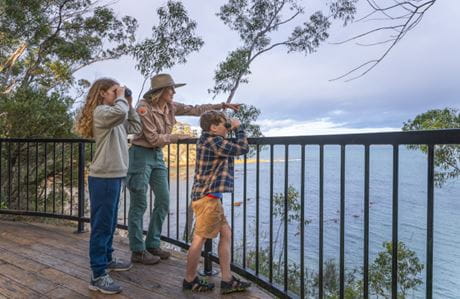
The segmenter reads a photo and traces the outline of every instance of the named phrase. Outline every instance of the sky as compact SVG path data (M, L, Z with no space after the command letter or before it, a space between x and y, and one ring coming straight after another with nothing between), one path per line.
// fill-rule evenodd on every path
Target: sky
M252 65L248 84L241 85L232 102L251 104L260 109L261 113L257 122L266 136L308 135L398 131L406 121L428 110L448 107L460 108L460 21L460 10L457 0L438 0L432 8L428 10L419 25L409 32L405 37L376 68L362 78L348 82L342 80L330 81L368 60L376 58L384 51L384 47L362 47L353 42L340 45L334 44L370 29L384 22L357 22L346 27L336 24L331 29L329 38L314 54L288 53L285 48L277 48L258 57ZM198 22L197 33L206 42L200 51L189 56L187 63L165 71L173 76L175 81L188 84L176 90L175 100L187 104L219 103L226 99L226 95L219 95L214 100L207 90L213 87L213 76L219 62L223 61L229 52L237 48L240 44L238 35L225 26L215 14L226 1L210 0L183 0L184 4L191 18ZM112 77L133 90L135 96L139 94L144 77L134 68L135 62L131 57L124 57L118 60L97 63L78 72L75 76L92 81L100 77ZM135 17L139 24L137 36L138 41L150 36L151 27L157 23L156 10L160 5L165 5L167 1L121 0L111 6L119 16L128 15ZM321 8L319 0L309 1L300 1L306 8L306 16ZM288 28L272 34L273 41L278 41L287 36ZM196 117L177 117L178 121L186 122L196 127L198 122ZM367 6L359 5L358 18L366 13ZM381 41L385 38L380 35L364 41L371 42Z

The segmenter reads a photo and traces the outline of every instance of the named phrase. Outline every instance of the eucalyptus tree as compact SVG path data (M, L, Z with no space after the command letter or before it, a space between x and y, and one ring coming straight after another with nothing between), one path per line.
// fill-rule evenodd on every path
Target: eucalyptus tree
M132 45L135 40L135 32L137 28L137 22L133 17L127 16L119 18L112 9L100 1L82 0L56 0L52 1L30 0L3 0L0 5L0 92L9 93L21 88L42 88L46 90L54 88L67 88L75 85L74 73L84 67L99 61L118 58L129 53Z
M135 37L138 22L131 16L119 17L109 6L108 2L85 0L1 0L0 8L0 137L61 137L72 136L71 130L73 121L72 105L74 101L71 91L74 87L87 86L88 82L75 80L75 72L96 62L117 58L130 53ZM8 196L8 208L19 207L19 199L26 188L24 181L37 187L30 189L37 203L42 201L48 179L52 172L45 166L49 163L50 155L46 156L46 144L41 144L34 147L32 143L18 143L16 147L8 143L8 155L4 155L6 148L0 154L0 164L9 166L1 168L0 201ZM34 153L35 163L29 170L37 173L34 178L29 177L24 169L24 163L19 162L30 154ZM15 187L5 194L7 185ZM7 172L14 175L5 180ZM59 157L55 162L62 162Z
M356 0L341 0L329 1L327 15L322 11L317 11L305 18L305 9L301 4L301 0L229 0L227 4L223 5L217 15L230 29L238 33L241 41L241 45L229 53L225 60L219 64L214 76L215 86L208 91L216 96L221 93L228 93L227 103L231 102L240 84L249 82L248 78L251 73L250 67L256 58L276 48L285 48L287 53L298 52L306 55L316 51L320 44L329 37L328 31L333 20L342 20L344 25L353 20L356 10ZM274 41L272 35L279 30L293 27L289 34Z
M328 32L333 20L342 20L344 25L353 20L356 10L356 0L339 0L329 1L327 7L327 15L322 11L317 11L305 18L306 9L301 5L301 0L230 0L221 7L217 15L231 30L239 34L241 44L236 49L231 51L223 62L219 63L214 75L215 86L207 91L215 96L221 93L228 93L227 103L231 102L239 86L249 82L250 68L255 59L277 48L284 48L289 53L298 52L306 55L315 52L322 42L326 40L329 36ZM245 126L251 128L248 132L250 136L257 137L262 136L259 127L249 122L256 120L260 112L255 106L247 105L240 112L230 113L232 117L240 118ZM274 32L290 29L290 33L285 36L274 38Z
M403 124L402 130L404 131L445 129L460 128L460 113L458 109L448 108L443 109L433 109L418 115L413 119L409 120ZM456 145L437 145L436 148L434 158L434 164L436 168L434 175L434 181L437 187L441 187L450 180L460 176L460 146ZM408 149L420 150L426 154L429 148L425 145L408 145Z
M183 64L187 62L187 56L194 52L199 51L204 43L201 37L197 36L195 32L198 23L189 17L187 11L181 2L177 1L168 1L166 5L157 9L158 21L158 25L152 26L152 36L136 45L133 49L133 55L137 62L136 67L144 77L144 81L139 96L140 97L144 88L145 82L154 74L161 72L162 70L171 68L177 64Z

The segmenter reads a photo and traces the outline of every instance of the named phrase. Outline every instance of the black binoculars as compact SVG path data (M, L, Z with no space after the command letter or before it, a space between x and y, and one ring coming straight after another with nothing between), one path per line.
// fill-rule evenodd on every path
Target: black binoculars
M131 96L132 94L132 92L129 88L125 87L124 96L127 97Z

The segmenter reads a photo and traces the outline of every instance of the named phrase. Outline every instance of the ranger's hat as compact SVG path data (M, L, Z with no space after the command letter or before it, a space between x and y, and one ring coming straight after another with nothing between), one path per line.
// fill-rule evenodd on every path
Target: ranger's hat
M171 75L167 74L157 74L151 78L151 86L150 90L145 93L144 97L150 95L156 91L167 87L172 87L177 88L186 85L185 83L175 83Z

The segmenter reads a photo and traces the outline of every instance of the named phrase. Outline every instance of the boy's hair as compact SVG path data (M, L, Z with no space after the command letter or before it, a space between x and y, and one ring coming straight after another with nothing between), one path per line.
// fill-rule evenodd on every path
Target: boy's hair
M119 84L115 80L107 78L102 78L95 81L92 85L89 90L83 107L77 117L74 130L80 135L86 138L93 138L93 112L97 106L102 104L103 99L100 93L102 91L106 91L114 85Z
M223 122L226 122L227 118L224 112L212 110L210 111L204 112L200 117L200 126L203 131L210 131L211 124L212 125L218 125Z

